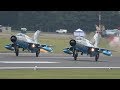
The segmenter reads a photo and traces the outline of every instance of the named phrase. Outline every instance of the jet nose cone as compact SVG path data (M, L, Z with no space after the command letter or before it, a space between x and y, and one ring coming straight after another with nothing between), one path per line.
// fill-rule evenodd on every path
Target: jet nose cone
M49 48L49 52L53 52L53 49L51 48Z
M8 48L7 44L6 46L5 44L5 48Z
M49 47L43 47L43 49L49 52L53 52L53 49Z
M10 50L14 50L14 48L10 45L12 44L8 45L5 45L5 48Z
M10 45L5 45L5 48L10 48Z
M103 50L103 54L110 56L112 56L112 52L107 50L105 50L104 52Z

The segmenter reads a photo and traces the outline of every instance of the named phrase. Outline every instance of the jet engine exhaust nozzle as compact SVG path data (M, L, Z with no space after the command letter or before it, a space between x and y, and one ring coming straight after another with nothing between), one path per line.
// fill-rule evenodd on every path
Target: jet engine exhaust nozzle
M72 39L72 41L71 39L69 43L71 46L75 46L76 45L76 41Z
M11 36L10 40L14 43L15 42L17 41L17 37L15 36Z

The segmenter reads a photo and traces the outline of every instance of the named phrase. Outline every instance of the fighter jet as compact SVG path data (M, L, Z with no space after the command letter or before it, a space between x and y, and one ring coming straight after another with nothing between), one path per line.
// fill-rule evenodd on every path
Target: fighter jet
M19 34L13 35L11 36L10 39L12 43L12 44L5 45L5 47L6 49L14 51L17 57L19 54L19 48L22 48L23 51L26 50L32 53L36 53L36 57L38 57L40 52L53 52L53 48L52 50L51 46L44 44L40 44L37 39L38 39L39 35L40 35L40 31L38 29L34 34L32 38L22 33L17 33Z
M89 57L95 57L95 61L98 61L100 53L101 53L108 56L112 56L112 52L113 51L102 48L99 48L98 45L100 37L99 31L98 33L97 30L93 38L93 42L89 40L84 37L77 37L76 39L72 39L69 41L70 47L68 48L63 49L63 52L68 54L72 54L74 58L74 60L77 60L78 54L78 52L81 52L81 55L86 54L91 56Z

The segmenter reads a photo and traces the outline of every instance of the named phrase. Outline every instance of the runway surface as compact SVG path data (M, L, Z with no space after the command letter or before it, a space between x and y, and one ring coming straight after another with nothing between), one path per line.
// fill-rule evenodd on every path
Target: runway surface
M82 56L78 57L78 59L76 62L71 55L57 54L40 54L39 57L35 57L35 53L20 53L18 57L16 57L14 53L0 53L0 69L10 69L31 68L35 67L40 68L48 68L46 69L55 68L107 68L111 67L116 68L120 68L120 57L116 56L109 57L105 56L100 56L99 62L98 60L97 63L94 59L94 57Z

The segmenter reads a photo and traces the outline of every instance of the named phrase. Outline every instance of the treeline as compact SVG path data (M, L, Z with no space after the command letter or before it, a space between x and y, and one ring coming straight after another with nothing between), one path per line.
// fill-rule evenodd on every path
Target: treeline
M40 30L46 32L54 32L59 29L66 29L69 31L67 32L72 32L77 29L80 28L87 32L94 31L95 31L95 24L99 25L99 11L0 11L0 24L6 26L10 26L15 30L20 30L21 27L25 27L30 31L34 31L39 29ZM120 12L116 11L101 11L101 23L106 26L104 27L107 29L112 29L120 27Z

